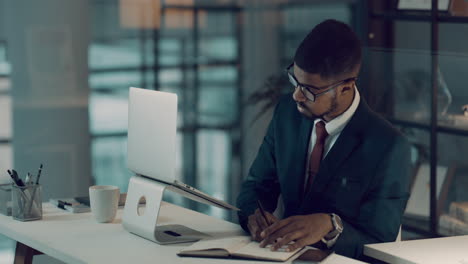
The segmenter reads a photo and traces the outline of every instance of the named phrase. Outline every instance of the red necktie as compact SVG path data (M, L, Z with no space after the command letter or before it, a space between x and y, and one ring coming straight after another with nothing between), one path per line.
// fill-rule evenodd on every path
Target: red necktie
M307 172L308 179L306 185L304 194L308 193L315 177L319 170L321 160L322 160L325 142L326 138L327 138L328 134L325 128L325 123L322 121L316 123L315 128L316 136L316 140L310 156L309 166Z

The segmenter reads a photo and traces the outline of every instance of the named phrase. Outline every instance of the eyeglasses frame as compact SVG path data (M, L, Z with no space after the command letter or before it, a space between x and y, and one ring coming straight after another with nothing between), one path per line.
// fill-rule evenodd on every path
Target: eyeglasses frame
M345 79L329 85L321 87L317 87L305 84L300 83L292 73L291 75L290 69L294 66L294 62L293 61L286 69L286 73L287 71L289 81L295 88L299 87L304 97L310 101L315 102L316 98L319 96L328 92L344 83L357 80L357 77L353 77ZM325 90L318 93L313 93L310 89L321 90ZM312 98L309 97L312 96Z

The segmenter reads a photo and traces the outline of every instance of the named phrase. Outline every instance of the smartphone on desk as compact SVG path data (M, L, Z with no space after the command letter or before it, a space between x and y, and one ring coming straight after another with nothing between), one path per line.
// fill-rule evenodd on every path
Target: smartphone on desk
M75 213L81 213L90 212L90 207L88 205L80 204L75 204L71 205L64 205L64 209L70 212Z
M309 248L311 249L308 249L304 252L297 258L293 261L293 264L316 264L321 263L334 251L328 250L322 250L313 248Z
M80 197L75 197L74 199L78 202L85 205L90 206L90 203L89 196L84 196ZM118 207L119 206L124 206L125 204L127 193L121 193L119 199Z

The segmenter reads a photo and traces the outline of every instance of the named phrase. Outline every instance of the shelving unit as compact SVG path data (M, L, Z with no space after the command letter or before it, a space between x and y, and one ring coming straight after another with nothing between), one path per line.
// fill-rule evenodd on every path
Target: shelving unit
M429 120L416 120L409 118L400 118L394 116L395 99L393 93L388 93L384 104L375 106L389 121L398 126L419 129L429 132L430 192L430 213L429 220L419 220L406 216L403 220L403 229L414 232L426 237L436 237L444 235L438 228L437 201L436 195L437 178L436 171L438 164L438 137L440 133L459 136L468 136L468 126L459 126L443 120L438 120L438 104L437 100L438 88L439 42L439 23L453 23L468 24L468 17L453 17L446 11L437 11L438 0L432 0L431 9L426 11L397 10L397 1L367 0L368 13L367 22L368 27L367 44L369 50L382 48L391 51L395 48L395 23L403 21L413 22L427 22L430 27L430 76L431 80ZM393 66L394 61L391 55L378 58L369 51L369 61L379 65L370 69L368 87L373 87L380 80L393 80ZM381 91L395 91L396 87L392 87L391 82L381 84L385 87L371 95L370 104L376 104L375 96Z

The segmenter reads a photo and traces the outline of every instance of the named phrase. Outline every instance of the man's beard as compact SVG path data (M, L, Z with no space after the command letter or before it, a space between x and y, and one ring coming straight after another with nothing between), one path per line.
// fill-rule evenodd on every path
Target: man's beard
M312 116L310 116L305 113L300 113L303 115L307 118L314 120L318 118L324 120L325 120L324 117L329 114L335 112L338 106L337 98L336 97L336 93L335 93L332 98L331 104L329 108L324 112L318 115L315 115L305 104L301 102L297 102L297 105L306 110Z

